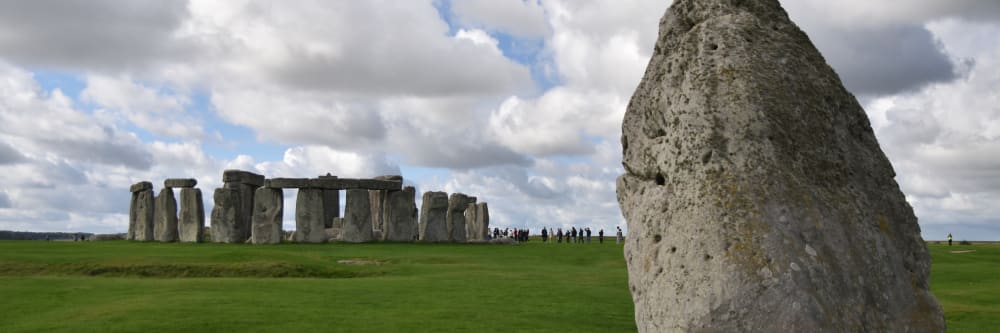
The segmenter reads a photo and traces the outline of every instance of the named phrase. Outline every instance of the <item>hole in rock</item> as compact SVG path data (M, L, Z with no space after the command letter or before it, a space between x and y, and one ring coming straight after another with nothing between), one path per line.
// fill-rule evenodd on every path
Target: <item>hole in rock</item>
M670 251L672 252L670 253L675 253L677 249L676 247L671 247Z
M713 51L718 49L718 45L714 43L712 43L708 45L708 49Z
M657 174L655 178L655 183L660 186L666 185L665 184L665 179L663 175L661 174Z
M654 237L654 241L655 243L659 243L662 239L662 236L660 235L655 235Z

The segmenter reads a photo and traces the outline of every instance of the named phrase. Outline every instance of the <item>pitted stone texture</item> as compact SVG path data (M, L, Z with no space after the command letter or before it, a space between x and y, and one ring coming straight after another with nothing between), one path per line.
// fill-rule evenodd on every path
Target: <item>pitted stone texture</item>
M256 244L277 244L281 242L283 233L282 229L283 219L283 206L284 202L283 191L280 189L261 187L256 190L254 200L254 211L252 219L251 243Z
M134 193L153 189L152 183L148 181L141 181L130 186L130 192Z
M469 197L461 193L454 193L449 197L448 210L446 215L448 234L448 240L454 242L467 242L467 237L466 222L464 214L465 210L470 202Z
M211 215L210 229L212 242L219 243L241 243L245 241L239 238L241 234L237 229L237 214L240 197L238 189L224 187L215 189L213 196L214 204Z
M296 230L294 236L295 242L316 243L321 243L326 241L323 207L323 190L307 188L307 189L299 189L296 201Z
M197 179L174 178L164 180L164 187L171 188L191 188L195 187L197 183Z
M389 191L386 197L384 211L384 216L385 226L382 230L382 239L387 241L404 242L411 242L417 240L418 236L417 230L417 209L415 203L415 191L414 187L407 186L401 191Z
M133 240L142 241L154 241L154 193L151 189L140 191L133 193L135 200L134 208L135 222L135 230L133 233Z
M928 289L929 257L913 212L896 184L892 167L882 152L864 111L805 35L789 19L777 0L676 0L661 22L660 36L643 79L632 98L624 118L622 142L626 174L618 179L617 194L629 230L625 250L638 330L646 332L683 331L768 332L944 331L941 308Z
M161 242L176 242L178 239L178 229L177 202L171 188L163 188L155 199L154 216L154 240Z
M447 217L449 201L448 194L444 192L425 192L422 197L422 203L420 211L419 230L419 240L427 242L445 242L449 240L448 235L448 228Z
M240 170L225 170L223 173L223 183L240 183L254 186L259 187L264 184L265 177L261 175L251 172Z
M180 191L180 211L178 225L178 237L181 242L200 242L202 238L203 232L205 225L205 214L202 193L200 189L192 188L182 188Z
M259 186L247 183L225 183L224 187L234 189L238 191L238 199L236 207L236 217L234 225L234 237L239 240L233 242L244 242L249 239L252 231L252 220L254 204L254 195L256 190Z
M365 242L370 242L375 240L372 227L370 200L368 190L360 189L347 190L345 198L346 202L340 240L344 242L358 243Z

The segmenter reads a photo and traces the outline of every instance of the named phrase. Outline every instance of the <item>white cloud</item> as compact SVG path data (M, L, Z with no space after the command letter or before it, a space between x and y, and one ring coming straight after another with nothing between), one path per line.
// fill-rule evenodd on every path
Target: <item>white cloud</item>
M191 102L186 95L171 94L164 92L160 89L149 87L125 77L114 78L100 75L88 75L86 79L86 87L81 93L81 100L91 102L109 110L122 118L155 135L190 140L201 140L204 136L201 121L186 112L187 107Z
M451 3L452 11L456 16L459 23L466 26L481 27L491 30L501 31L516 36L524 38L543 38L550 32L543 6L536 0L453 0Z

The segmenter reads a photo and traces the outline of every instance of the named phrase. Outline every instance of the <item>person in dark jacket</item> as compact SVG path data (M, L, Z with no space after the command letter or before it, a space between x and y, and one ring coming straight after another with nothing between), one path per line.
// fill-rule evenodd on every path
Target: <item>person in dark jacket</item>
M603 244L604 234L603 228L601 229L599 229L598 235L599 243L602 244Z
M541 234L542 239L543 243L546 243L548 238L548 236L547 229L543 227Z

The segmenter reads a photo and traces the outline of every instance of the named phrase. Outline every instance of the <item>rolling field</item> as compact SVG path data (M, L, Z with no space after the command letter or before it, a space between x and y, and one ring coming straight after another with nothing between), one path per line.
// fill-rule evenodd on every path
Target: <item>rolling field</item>
M289 244L266 246L108 242L83 242L0 241L0 332L84 332L361 331L569 331L620 332L634 331L633 311L621 247L612 242L585 244L542 244L536 240L524 245L331 244L317 245ZM1000 327L1000 245L951 246L930 245L933 260L931 286L946 312L950 332L981 332Z

